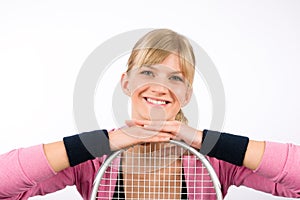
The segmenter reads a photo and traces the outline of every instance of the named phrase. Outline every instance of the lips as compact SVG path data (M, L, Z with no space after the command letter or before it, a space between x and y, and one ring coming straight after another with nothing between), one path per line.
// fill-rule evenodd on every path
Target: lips
M149 103L151 104L158 105L166 105L171 102L169 101L160 99L156 99L148 97L143 98Z

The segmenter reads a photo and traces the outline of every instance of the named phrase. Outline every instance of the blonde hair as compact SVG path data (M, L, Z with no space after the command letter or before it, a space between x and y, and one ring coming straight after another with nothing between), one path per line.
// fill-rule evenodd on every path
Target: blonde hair
M138 40L134 47L128 60L127 67L128 65L127 72L131 70L135 66L149 65L154 64L158 64L164 61L170 54L174 54L179 57L180 67L184 77L186 78L190 87L191 87L193 82L195 70L195 58L191 44L187 38L171 30L167 29L157 29L152 31L151 31ZM180 110L174 119L187 124L188 122L181 109Z

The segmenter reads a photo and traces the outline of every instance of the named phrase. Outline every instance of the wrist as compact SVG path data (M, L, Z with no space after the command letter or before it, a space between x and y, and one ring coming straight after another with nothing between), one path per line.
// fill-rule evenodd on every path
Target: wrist
M109 145L108 135L106 130L94 130L96 131L86 132L72 136L64 137L63 139L70 165L70 166L74 166L83 162L93 159L97 157L101 157L102 155L109 154L111 153Z
M202 154L217 158L218 159L240 166L243 164L244 159L247 148L249 142L249 138L247 137L241 136L225 133L218 132L216 131L204 130L203 133L202 141L202 145L200 151Z
M196 138L195 136L193 143L195 145L192 145L194 148L199 149L201 148L203 140L203 131L199 130L197 130L196 134Z

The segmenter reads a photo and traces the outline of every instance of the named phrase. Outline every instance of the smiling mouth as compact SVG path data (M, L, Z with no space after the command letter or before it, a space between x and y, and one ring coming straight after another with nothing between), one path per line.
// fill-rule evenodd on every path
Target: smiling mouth
M143 98L148 102L155 105L166 105L170 103L169 101L162 100L158 100L147 97Z

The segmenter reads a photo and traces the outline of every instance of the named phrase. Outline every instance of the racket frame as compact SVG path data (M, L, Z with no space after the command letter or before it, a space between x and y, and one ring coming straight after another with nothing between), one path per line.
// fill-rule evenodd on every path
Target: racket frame
M222 200L223 196L221 190L221 185L219 181L218 177L209 161L208 161L206 157L194 148L185 143L181 141L174 140L170 140L170 143L173 144L177 145L191 152L200 159L200 160L206 168L212 180L215 191L216 192L217 200ZM119 155L128 149L126 147L125 149L121 149L115 152L108 157L101 166L98 171L95 177L93 184L92 193L89 200L93 200L97 199L98 190L100 183L101 180L106 170L114 159Z

